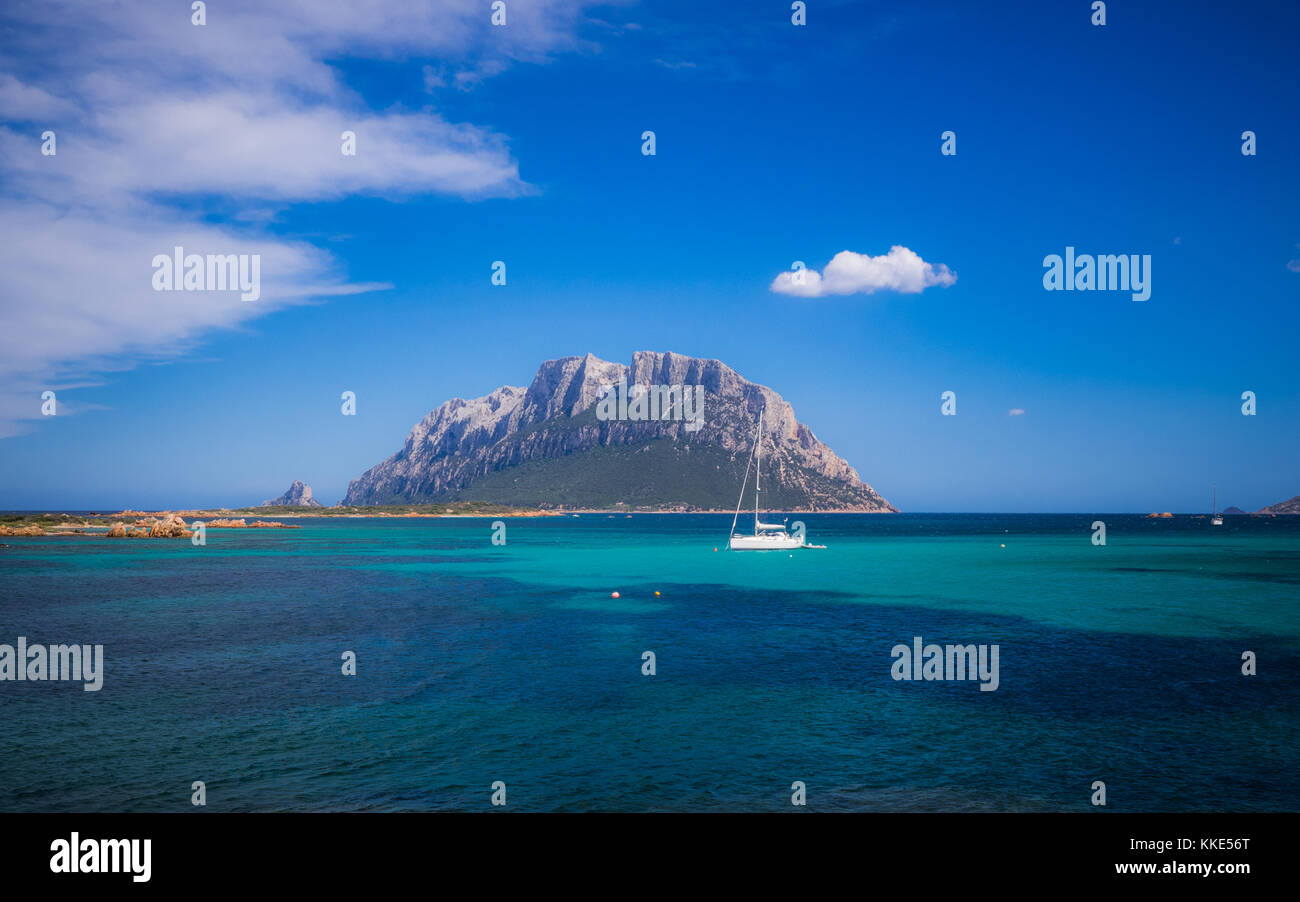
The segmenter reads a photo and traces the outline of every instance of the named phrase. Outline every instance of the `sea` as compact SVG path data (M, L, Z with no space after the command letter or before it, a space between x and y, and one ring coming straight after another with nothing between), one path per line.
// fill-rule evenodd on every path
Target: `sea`
M0 811L660 811L747 812L868 811L1300 811L1300 517L1229 517L1221 528L1193 516L940 514L794 515L820 550L728 552L731 515L587 515L520 518L293 519L300 529L208 530L207 541L7 536L0 550L0 643L103 645L103 688L88 693L81 682L0 681ZM900 679L898 648L914 644L997 646L997 687L972 679Z

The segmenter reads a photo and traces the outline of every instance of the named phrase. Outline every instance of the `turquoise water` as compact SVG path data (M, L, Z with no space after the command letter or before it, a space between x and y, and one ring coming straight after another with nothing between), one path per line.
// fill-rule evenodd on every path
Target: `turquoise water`
M491 519L301 520L302 530L210 531L206 547L165 540L6 538L0 553L0 642L104 644L104 689L87 694L78 683L0 682L0 811L190 811L191 782L206 782L208 810L490 810L491 783L505 781L509 810L789 810L792 781L806 783L809 810L1089 810L1092 781L1106 781L1109 811L1300 810L1300 518L1159 521L1091 515L803 515L819 551L734 553L724 550L730 516L655 515L509 519L504 547L491 544ZM976 681L894 681L891 648L924 642L999 645L999 689L982 693ZM1258 655L1258 676L1241 675L1242 651ZM1106 521L1108 545L1092 545L1090 523ZM357 654L357 676L339 672L345 649ZM642 675L642 652L655 652L657 674Z

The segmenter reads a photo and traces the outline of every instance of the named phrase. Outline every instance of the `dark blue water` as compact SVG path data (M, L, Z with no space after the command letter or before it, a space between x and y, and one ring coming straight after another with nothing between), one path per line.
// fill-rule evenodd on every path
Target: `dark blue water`
M790 810L791 783L804 781L811 810L1091 810L1092 782L1106 782L1109 811L1300 810L1300 518L1232 518L1216 530L1203 517L1156 521L1117 515L805 515L810 540L830 547L791 554L726 552L730 516L587 516L508 520L505 546L493 546L490 519L301 520L302 530L210 531L205 548L180 540L8 538L0 553L0 642L103 644L104 689L88 694L79 683L0 682L0 811L189 811L192 781L206 782L208 810L488 810L493 781L507 784L508 810ZM999 645L999 689L982 693L976 681L895 681L890 649L919 635L925 642ZM1241 675L1244 650L1258 655L1258 676ZM340 674L345 649L357 653L357 676ZM1092 544L1091 522L1107 523L1107 545ZM642 675L642 652L655 652L657 674Z

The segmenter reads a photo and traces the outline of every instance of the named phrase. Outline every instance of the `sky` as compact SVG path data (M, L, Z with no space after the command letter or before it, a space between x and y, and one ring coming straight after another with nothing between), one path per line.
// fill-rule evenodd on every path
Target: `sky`
M1300 185L1296 3L1110 3L1099 27L1087 2L807 3L805 26L793 25L790 3L506 1L506 25L494 27L490 2L264 3L220 0L196 26L186 3L6 5L0 21L0 509L189 508L257 504L301 478L325 504L338 502L351 479L398 450L411 427L442 401L528 384L542 360L589 353L626 364L637 349L717 358L790 401L798 418L902 511L1206 511L1212 500L1250 510L1300 494ZM154 291L154 258L178 245L198 254L260 254L260 297L242 302L238 292ZM1150 256L1151 293L1045 290L1045 257L1076 253ZM356 416L341 415L342 392L355 392ZM44 391L55 392L56 415L41 415ZM506 263L506 285L492 285L493 262ZM341 153L342 132L355 133L355 156ZM956 394L956 416L940 413L946 391ZM795 260L808 267L802 286L789 280ZM1255 133L1255 154L1243 155L1243 131Z

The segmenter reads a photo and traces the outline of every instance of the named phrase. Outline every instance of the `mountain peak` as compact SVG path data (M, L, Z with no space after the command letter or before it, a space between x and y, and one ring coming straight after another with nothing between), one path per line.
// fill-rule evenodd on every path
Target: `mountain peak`
M591 353L543 361L527 389L505 386L480 399L445 401L413 428L401 450L351 482L344 505L476 500L550 508L625 506L646 509L733 509L751 453L759 412L764 410L764 495L769 509L893 511L893 507L860 479L856 471L795 418L793 408L772 389L747 381L722 361L667 352L636 351L629 365L602 360ZM596 403L608 388L621 385L699 390L704 403L698 419L637 417L626 404L616 418L601 418Z
M265 507L282 507L297 506L320 507L323 505L313 499L311 486L306 485L300 480L295 480L284 494L277 498L264 501L260 506Z

